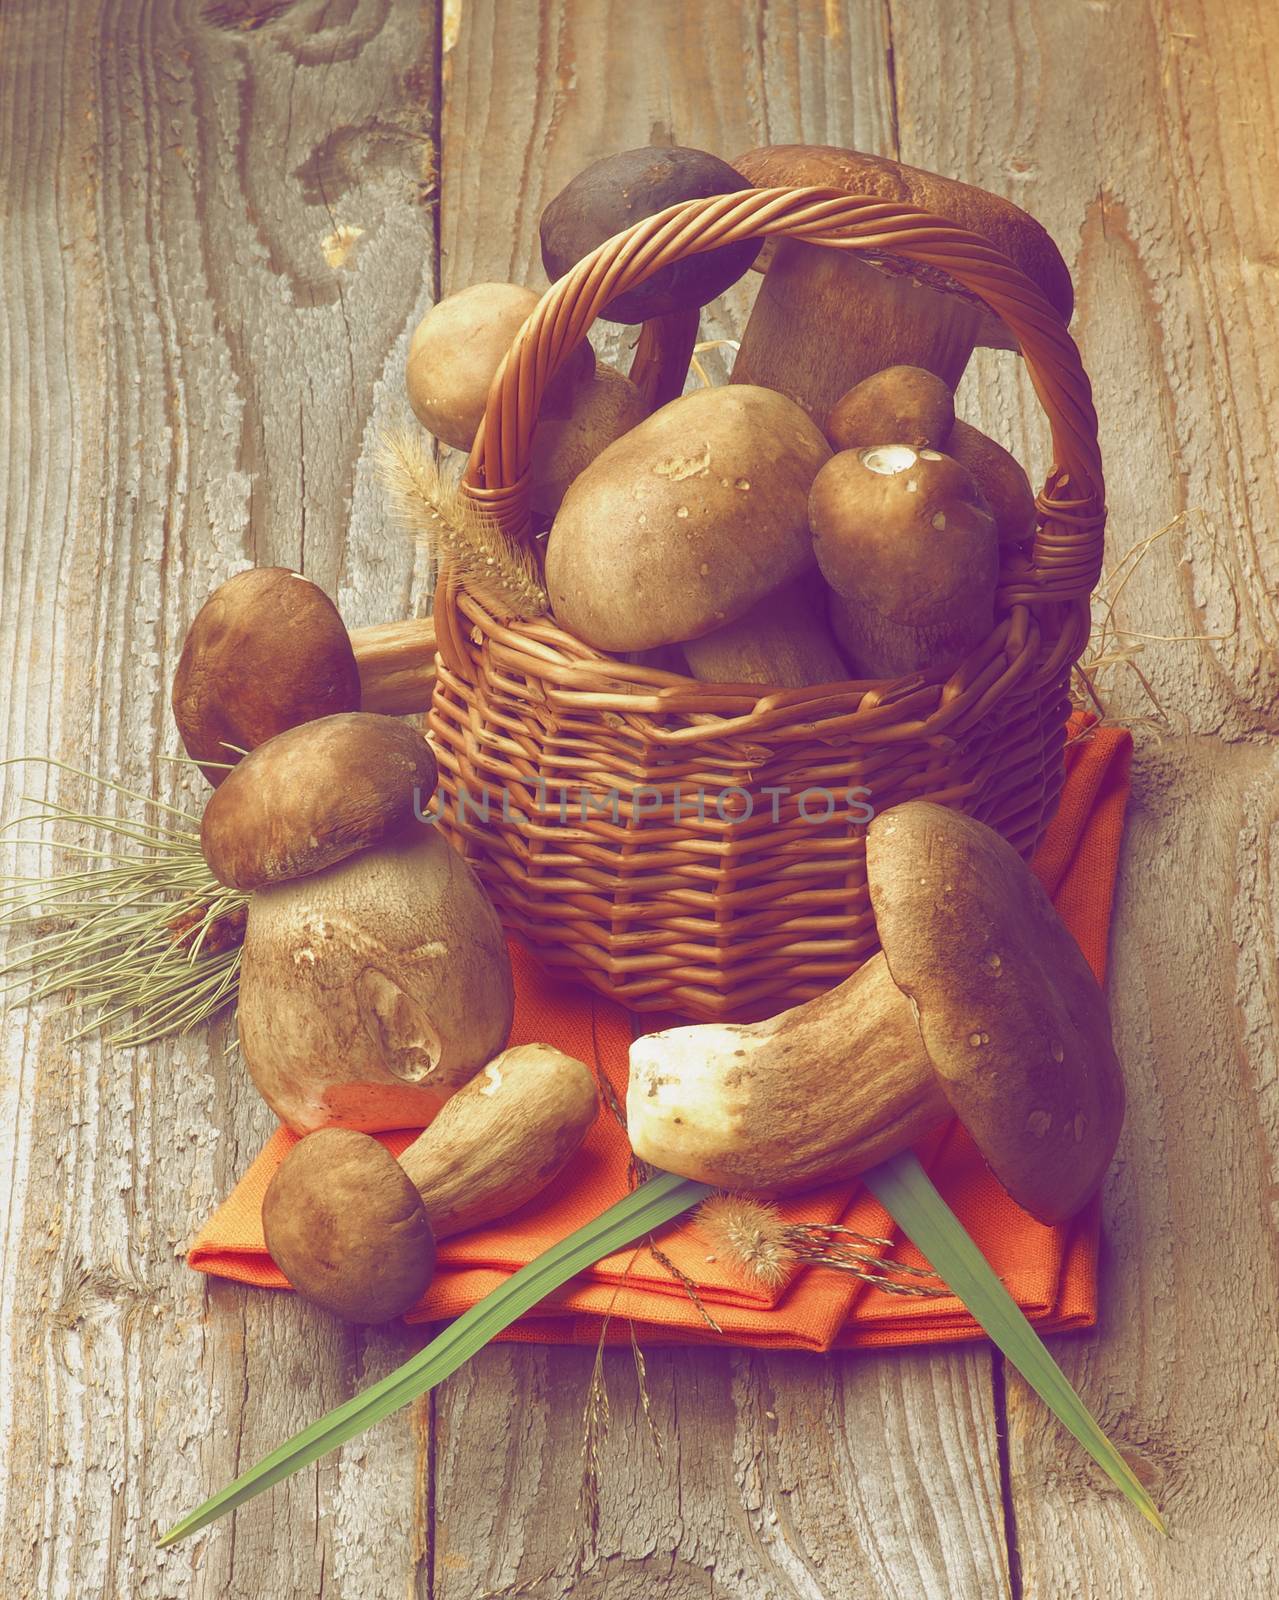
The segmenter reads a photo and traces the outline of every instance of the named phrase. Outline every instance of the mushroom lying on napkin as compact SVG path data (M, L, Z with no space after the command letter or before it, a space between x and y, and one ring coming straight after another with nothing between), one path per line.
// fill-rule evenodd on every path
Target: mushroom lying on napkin
M858 380L897 362L932 370L954 389L975 347L1016 348L1011 332L980 300L943 271L891 254L866 255L782 238L773 250L734 365L732 382L769 385L794 399L821 424L835 401ZM756 186L815 185L903 204L939 216L990 241L1030 278L1066 322L1073 307L1073 289L1066 265L1044 226L1011 202L981 189L881 157L827 146L790 145L758 148L735 160L732 165Z
M411 725L391 717L354 712L305 723L262 744L241 762L215 792L204 814L201 847L218 881L251 892L239 985L239 1038L246 1063L260 1092L286 1126L303 1133L335 1122L371 1130L423 1124L505 1044L513 1013L513 987L505 941L494 912L470 867L446 842L439 828L417 818L434 792L437 774L431 747Z
M347 1128L325 1128L296 1144L272 1178L262 1206L266 1248L297 1291L347 1320L373 1323L401 1315L419 1299L433 1276L436 1241L514 1211L548 1186L580 1146L598 1111L595 1080L588 1066L546 1044L530 1044L506 1050L448 1101L429 1128L395 1160L378 1140Z
M996 1176L1016 1201L1044 1223L1070 1217L1097 1187L1113 1153L1123 1118L1124 1084L1111 1039L1106 1000L1080 950L1027 865L997 833L968 817L928 802L912 801L881 814L867 829L867 876L882 951L828 993L759 1024L690 1026L642 1037L632 1045L626 1120L637 1156L680 1175L731 1188L789 1192L852 1177L912 1145L954 1114L964 1123Z
M695 391L668 404L602 453L570 488L553 525L546 550L546 582L554 613L561 624L598 649L622 653L681 643L692 675L707 681L791 687L842 680L847 672L808 589L815 559L807 521L807 491L830 450L820 432L796 405L771 390L739 386Z

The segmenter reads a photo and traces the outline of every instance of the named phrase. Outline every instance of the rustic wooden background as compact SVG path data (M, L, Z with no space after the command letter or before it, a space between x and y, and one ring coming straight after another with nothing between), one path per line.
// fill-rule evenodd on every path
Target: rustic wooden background
M667 1451L659 1461L639 1420L629 1356L608 1361L614 1408L599 1540L576 1583L577 1596L839 1600L867 1597L1244 1597L1279 1589L1276 953L1279 287L1273 154L1279 142L1279 16L1270 0L541 0L66 1L0 0L0 488L4 509L0 732L6 754L49 754L146 789L179 782L152 759L174 745L163 697L186 622L213 585L247 562L304 565L357 625L406 613L426 578L385 520L370 461L378 426L407 415L400 376L409 330L436 293L485 277L540 283L535 224L544 202L591 157L643 142L688 142L731 155L765 140L849 143L973 179L1026 205L1051 227L1077 274L1077 335L1096 384L1111 483L1112 553L1171 523L1123 592L1119 612L1168 725L1141 737L1111 987L1133 1106L1108 1196L1101 1336L1059 1342L1068 1370L1157 1491L1173 1533L1162 1542L1098 1482L1019 1384L982 1350L842 1359L653 1352L648 1376ZM0 1305L0 1585L6 1597L360 1597L567 1593L588 1352L494 1348L439 1393L192 1542L157 1556L153 1534L291 1431L403 1359L413 1336L342 1331L289 1298L207 1283L184 1268L183 1247L268 1134L270 1117L212 1035L130 1053L66 1043L62 1020L16 1011L5 1020L0 1081L3 1271ZM966 381L967 413L1042 464L1043 430L1010 358L990 357ZM40 768L3 770L4 816L45 781ZM1134 673L1116 670L1115 705L1133 716L1150 708ZM340 265L323 248L339 227L363 230ZM707 324L731 332L739 301Z

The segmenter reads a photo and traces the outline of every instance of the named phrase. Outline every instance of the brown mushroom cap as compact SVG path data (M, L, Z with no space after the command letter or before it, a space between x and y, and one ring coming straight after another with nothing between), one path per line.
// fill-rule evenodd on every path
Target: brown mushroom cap
M641 393L628 377L604 362L596 362L593 376L562 395L548 394L541 410L532 443L531 460L532 482L531 499L534 511L546 518L554 517L570 484L606 447L641 422L647 414Z
M824 432L836 452L888 443L906 444L916 448L945 449L955 421L952 390L940 377L920 367L898 365L885 368L856 384L838 400L827 415Z
M682 201L739 191L750 185L734 168L712 154L691 148L650 146L623 152L596 161L579 173L545 208L539 225L543 260L548 279L555 282L598 245L637 222ZM640 285L609 302L602 315L615 322L633 324L705 305L747 272L757 252L759 241L747 240L671 262Z
M770 389L740 385L695 391L669 403L602 452L570 486L551 531L546 554L546 582L555 615L564 626L599 649L625 652L693 639L735 620L762 598L813 565L806 510L808 489L830 450L819 430L796 404Z
M1001 445L964 421L956 419L945 446L947 453L970 473L992 511L1000 544L1005 547L1021 543L1035 531L1035 496L1026 473L1014 456Z
M879 156L829 146L783 145L757 148L734 160L733 166L755 186L829 186L847 193L901 203L939 216L988 240L1036 284L1064 321L1069 321L1073 308L1073 288L1068 269L1055 244L1041 224L1012 202L975 187ZM940 293L957 295L975 304L985 304L942 270L890 255L860 257L889 275L907 277ZM994 314L986 310L977 342L992 348L1016 348L1012 334Z
M336 1315L356 1323L380 1323L400 1315L412 1307L430 1284L435 1266L435 1243L425 1209L414 1186L395 1158L370 1135L343 1128L326 1128L304 1138L289 1152L269 1184L261 1209L265 1239L270 1254L297 1292Z
M923 1041L947 1098L1000 1181L1019 1204L1046 1223L1070 1217L1098 1186L1114 1152L1124 1113L1122 1070L1114 1053L1105 998L1078 946L1059 918L1041 885L1010 845L988 827L958 812L925 801L911 801L876 816L867 833L867 873L878 932L892 978L914 1004Z
M359 710L360 679L350 639L335 605L318 586L288 568L251 568L224 582L202 606L187 634L173 683L172 708L184 746L216 788L228 775L227 767L202 763L235 763L248 751L290 727L335 713Z
M406 367L406 383L410 404L420 422L434 437L453 448L469 451L483 416L491 382L519 330L541 298L534 290L512 284L488 282L470 286L444 298L426 313L412 335ZM585 341L572 352L551 388L548 401L560 390L568 390L594 373L595 357Z
M979 611L987 632L993 621L993 598L998 572L998 552L992 517L971 477L954 460L934 450L916 451L905 445L884 445L845 452L832 457L815 477L810 498L810 520L818 563L830 587L855 607L916 629L950 624L958 611Z
M304 723L261 744L233 770L211 798L202 821L201 844L209 868L222 884L245 890L314 873L401 831L434 793L437 777L435 757L421 734L403 720L371 713L346 713Z

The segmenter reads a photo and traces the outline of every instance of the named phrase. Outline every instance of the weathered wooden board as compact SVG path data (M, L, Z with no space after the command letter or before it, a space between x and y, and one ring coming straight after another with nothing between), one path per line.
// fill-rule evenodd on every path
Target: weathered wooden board
M0 727L5 754L50 752L147 790L170 736L160 698L186 618L211 586L246 561L304 563L359 624L402 612L422 575L383 521L370 459L377 423L400 413L403 341L440 275L444 288L491 276L539 283L535 223L542 204L588 158L629 144L680 140L731 153L764 139L851 142L972 178L1029 206L1052 227L1079 277L1079 334L1106 431L1115 553L1180 517L1126 586L1119 613L1134 632L1230 638L1146 643L1138 662L1173 721L1170 735L1144 746L1126 862L1112 986L1134 1105L1108 1202L1105 1323L1101 1338L1062 1342L1068 1369L1156 1482L1175 1529L1163 1545L1104 1494L1015 1380L1008 1388L1010 1471L1001 1476L994 1429L1003 1376L981 1352L844 1360L651 1352L647 1377L664 1449L659 1460L641 1416L629 1355L608 1356L614 1430L604 1449L601 1528L573 1592L770 1597L1255 1594L1275 1587L1276 1264L1273 1250L1276 756L1276 267L1273 242L1276 18L1269 5L1072 3L643 4L353 4L73 5L58 19L29 1L0 11L0 180L7 198L0 275L0 492L3 496ZM0 1168L7 1173L0 1300L0 1563L6 1595L436 1595L458 1600L531 1582L546 1597L569 1590L588 1352L492 1349L413 1415L397 1419L190 1546L156 1558L151 1533L286 1433L404 1356L410 1337L343 1335L285 1298L200 1284L180 1262L189 1233L262 1142L270 1118L208 1039L129 1054L67 1043L57 1018L16 1019L0 1053ZM1044 430L1009 357L978 360L963 397L969 415L1041 461ZM1147 710L1135 676L1113 675L1118 710ZM5 771L0 806L44 782ZM739 294L705 331L729 334L745 303Z
M433 16L387 5L28 4L0 11L0 168L5 220L0 272L0 491L5 503L0 713L4 754L51 754L145 790L172 782L152 754L175 748L164 697L186 622L212 586L249 562L299 565L335 592L352 624L403 614L411 592L412 554L384 524L368 447L377 420L404 411L400 373L407 330L430 296L434 271ZM0 1316L0 1588L6 1597L387 1595L424 1585L429 1512L425 1410L278 1490L254 1517L159 1557L154 1532L285 1435L404 1356L405 1336L344 1334L285 1298L203 1284L181 1261L187 1239L262 1144L272 1118L223 1052L226 1031L135 1054L66 1043L63 1021L15 1014L5 1025L0 1103L4 1212ZM364 230L342 266L329 265L323 243L343 225ZM6 818L43 771L2 772ZM64 779L61 792L96 799L85 786Z

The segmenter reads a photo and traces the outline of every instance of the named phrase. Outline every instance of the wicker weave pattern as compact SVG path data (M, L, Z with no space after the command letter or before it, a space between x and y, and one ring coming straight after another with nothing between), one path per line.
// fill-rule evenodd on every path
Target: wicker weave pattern
M542 391L604 304L675 257L745 237L784 234L839 248L905 256L940 267L983 298L1013 328L1052 428L1056 464L1039 499L1032 567L1005 571L995 632L947 681L856 682L763 694L740 686L706 684L605 658L548 621L508 624L443 576L435 607L442 662L430 721L440 761L445 827L478 867L506 922L551 965L632 1006L704 1018L755 1017L821 993L877 948L864 873L863 812L920 796L959 806L996 827L1027 855L1038 841L1060 792L1068 674L1087 637L1089 594L1100 569L1105 507L1091 393L1072 339L1037 290L985 242L920 212L816 189L751 191L678 205L609 240L550 289L522 329L495 380L465 481L513 539L528 538L528 453Z

